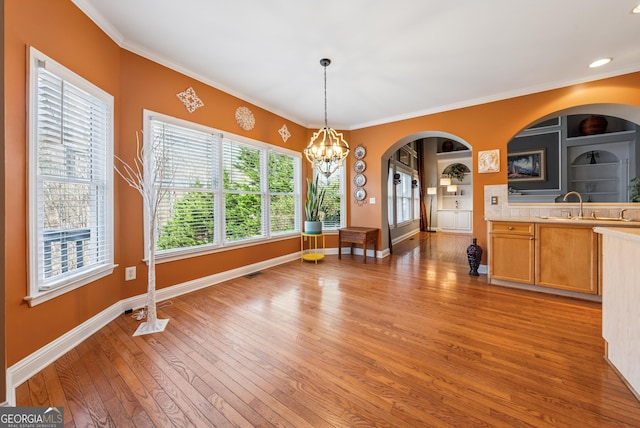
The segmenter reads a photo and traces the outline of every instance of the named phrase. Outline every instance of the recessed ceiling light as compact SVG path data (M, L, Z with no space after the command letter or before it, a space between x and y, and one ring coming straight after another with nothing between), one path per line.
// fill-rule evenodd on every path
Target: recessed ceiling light
M631 13L636 14L640 14L640 4L638 5L632 9Z
M610 58L604 58L596 60L589 65L590 68L594 68L602 66L610 62L611 62L612 59Z

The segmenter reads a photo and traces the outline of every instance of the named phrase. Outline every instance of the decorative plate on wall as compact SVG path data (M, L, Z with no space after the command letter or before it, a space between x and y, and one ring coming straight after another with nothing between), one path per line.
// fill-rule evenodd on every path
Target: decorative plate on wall
M365 189L361 188L359 188L354 192L354 196L357 202L358 201L363 201L366 197L366 193Z
M358 174L360 174L365 171L366 167L366 163L362 160L357 160L354 164L354 171Z
M366 177L362 174L356 174L354 178L354 183L356 187L363 187L366 183Z
M366 154L366 150L363 145L358 145L354 150L354 157L359 160L364 158Z

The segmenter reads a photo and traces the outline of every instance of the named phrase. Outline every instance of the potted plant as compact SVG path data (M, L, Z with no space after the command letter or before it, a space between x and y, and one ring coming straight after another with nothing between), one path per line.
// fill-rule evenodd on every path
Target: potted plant
M468 172L469 172L469 170L467 166L461 163L454 163L454 164L449 165L447 174L451 179L455 178L459 181L462 182L464 179L464 174Z
M630 196L631 202L640 202L640 177L636 177L631 180L630 179L630 184L629 189L631 190L631 194Z
M305 209L306 219L304 227L305 233L318 234L322 233L322 218L325 216L322 210L326 189L325 187L318 187L319 174L316 177L315 181L312 181L307 177L307 198L305 202Z

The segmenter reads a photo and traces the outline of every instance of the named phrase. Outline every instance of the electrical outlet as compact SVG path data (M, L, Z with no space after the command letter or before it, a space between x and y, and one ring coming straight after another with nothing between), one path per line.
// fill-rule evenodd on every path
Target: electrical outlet
M498 197L496 196L491 196L491 205L497 205L498 203Z
M132 267L127 267L125 270L125 281L135 280L136 278L136 267L134 266Z

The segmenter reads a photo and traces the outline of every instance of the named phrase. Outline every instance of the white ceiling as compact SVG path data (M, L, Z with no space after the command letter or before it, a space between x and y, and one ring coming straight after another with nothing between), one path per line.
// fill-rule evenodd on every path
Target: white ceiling
M323 69L318 60L325 57L333 61L327 69L328 123L333 128L352 129L507 98L640 70L640 15L630 14L637 0L257 0L72 0L122 47L181 72L305 126L316 127L324 122ZM601 57L614 57L612 63L597 69L587 68L590 62Z

